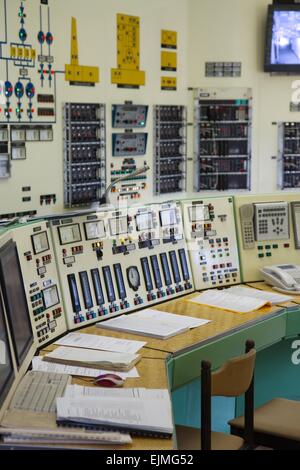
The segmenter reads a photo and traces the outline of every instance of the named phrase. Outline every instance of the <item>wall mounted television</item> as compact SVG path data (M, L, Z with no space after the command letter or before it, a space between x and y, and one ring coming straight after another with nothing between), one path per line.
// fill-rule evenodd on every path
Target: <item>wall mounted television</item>
M265 63L264 70L267 72L283 72L300 74L300 4L275 4L268 7L268 12L266 36Z

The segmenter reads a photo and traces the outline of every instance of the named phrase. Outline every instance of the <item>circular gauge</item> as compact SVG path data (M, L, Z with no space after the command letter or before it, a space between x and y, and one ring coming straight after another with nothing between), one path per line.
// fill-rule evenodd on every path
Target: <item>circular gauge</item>
M22 98L24 94L24 87L22 83L21 82L17 82L15 86L15 90L14 88L15 94L18 98Z
M10 98L12 96L13 92L13 86L11 82L7 81L4 84L4 93L7 98Z
M130 288L131 288L135 291L137 291L140 286L140 275L137 267L133 266L128 268L127 269L127 277Z
M44 31L39 31L38 36L37 35L39 43L42 44L43 44L45 40L45 36L43 32Z
M35 88L33 84L34 83L29 82L26 87L26 96L31 99L34 97L35 93Z
M51 45L53 42L53 38L54 40L52 33L50 32L48 32L46 36L46 41L48 45Z

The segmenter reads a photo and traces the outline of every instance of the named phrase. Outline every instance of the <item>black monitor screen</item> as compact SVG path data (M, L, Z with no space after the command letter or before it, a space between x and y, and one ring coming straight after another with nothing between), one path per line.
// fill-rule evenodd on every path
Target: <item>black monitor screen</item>
M4 314L3 306L1 296L1 290L0 293L0 407L1 407L9 391L11 384L14 379L14 374L11 355L9 345L7 330L5 321Z
M28 351L33 341L33 336L27 304L18 255L16 245L13 241L10 241L0 249L0 280L2 287L3 294L8 320L16 355L18 366L21 366Z
M270 71L295 72L300 73L300 5L270 5L269 10L267 28L267 42L266 47L265 70Z

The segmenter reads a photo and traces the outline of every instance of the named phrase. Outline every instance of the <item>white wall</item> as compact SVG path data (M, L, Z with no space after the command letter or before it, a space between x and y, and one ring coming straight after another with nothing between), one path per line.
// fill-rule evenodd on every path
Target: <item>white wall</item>
M252 192L266 193L277 191L277 161L270 157L277 156L278 148L277 126L272 125L273 122L299 120L299 114L289 112L289 104L292 98L292 82L298 77L292 76L271 76L263 71L265 36L265 26L267 14L267 5L272 3L271 0L190 0L189 21L189 85L193 87L205 86L216 87L251 87L253 91L253 152L252 175ZM205 78L205 61L242 61L242 78Z

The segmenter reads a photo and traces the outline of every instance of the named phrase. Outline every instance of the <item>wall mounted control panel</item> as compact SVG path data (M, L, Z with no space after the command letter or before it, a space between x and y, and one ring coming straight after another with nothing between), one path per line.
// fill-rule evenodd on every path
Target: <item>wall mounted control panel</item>
M105 105L94 103L66 103L64 106L64 193L65 207L72 207L88 205L99 200L106 187L106 146Z
M175 203L160 206L158 205L142 208L132 208L128 211L124 210L112 211L76 217L51 220L51 226L62 289L66 307L68 328L71 329L124 313L193 291L193 282L183 231L180 206Z
M113 156L117 157L124 156L138 156L145 155L147 146L147 133L134 133L129 132L125 133L114 133L112 136L112 142Z
M185 106L154 106L154 194L158 195L167 193L182 192L186 190L187 138L187 110Z
M240 283L241 278L240 273L239 260L235 225L233 197L227 197L225 198L214 198L183 201L182 204L185 232L185 236L189 252L196 290L214 287L223 287Z
M235 197L235 204L238 236L239 238L242 281L247 282L263 280L259 270L266 265L272 265L294 263L299 255L298 249L300 248L299 240L300 234L300 220L298 216L300 202L293 194L285 195L280 195L243 196Z
M115 105L112 106L112 128L127 128L131 129L136 128L144 128L147 122L148 106L144 105L135 105L128 103L129 104Z
M28 306L31 321L35 339L39 347L52 341L66 331L66 325L64 309L63 305L50 230L47 227L46 221L22 226L13 230L13 238L16 243L19 257Z

